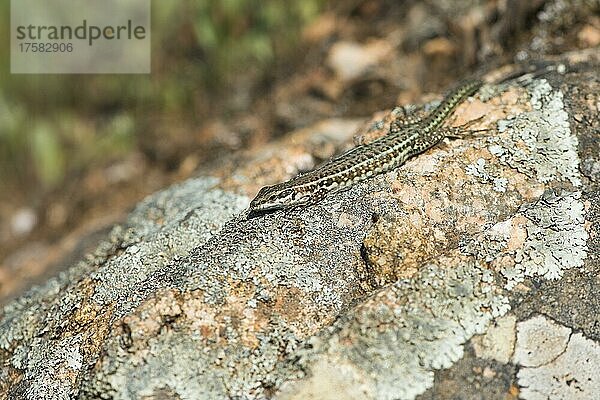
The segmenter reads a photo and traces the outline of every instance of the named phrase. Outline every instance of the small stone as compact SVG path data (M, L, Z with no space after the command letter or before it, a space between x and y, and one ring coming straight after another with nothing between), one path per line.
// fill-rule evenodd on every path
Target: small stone
M16 212L13 216L11 220L11 228L13 233L17 236L24 236L30 233L34 228L37 224L38 220L36 215L34 211L30 208L22 208Z

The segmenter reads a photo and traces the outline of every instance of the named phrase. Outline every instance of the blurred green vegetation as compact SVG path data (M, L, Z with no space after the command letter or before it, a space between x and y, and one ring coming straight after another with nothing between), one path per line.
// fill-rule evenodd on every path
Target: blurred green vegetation
M0 41L0 54L5 61L0 66L0 186L13 189L34 188L45 191L59 187L69 175L122 157L148 138L148 130L156 119L187 121L192 126L209 113L215 98L231 96L240 78L257 80L265 78L276 61L294 54L301 29L318 14L325 4L325 0L186 0L174 2L154 0L152 4L152 75L10 75L9 40ZM10 1L0 3L0 17L9 22ZM6 23L0 30L3 38L10 38ZM158 132L168 137L169 131Z

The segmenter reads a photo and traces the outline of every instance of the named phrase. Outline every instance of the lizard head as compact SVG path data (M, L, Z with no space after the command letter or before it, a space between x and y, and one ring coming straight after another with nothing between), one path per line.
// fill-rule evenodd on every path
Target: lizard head
M250 212L262 212L304 205L308 204L310 201L310 194L299 191L292 187L290 187L284 183L263 187L256 196L250 203Z

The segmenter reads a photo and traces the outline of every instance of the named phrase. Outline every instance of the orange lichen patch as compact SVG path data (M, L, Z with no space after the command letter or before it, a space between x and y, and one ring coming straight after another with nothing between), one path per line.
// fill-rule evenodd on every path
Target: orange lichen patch
M181 305L182 315L189 330L194 333L199 333L205 340L217 342L219 340L220 324L217 320L218 309L213 306L207 305L204 299L204 293L201 291L193 291L185 294Z
M477 99L472 101L461 104L455 112L455 116L452 120L452 126L460 126L482 118L481 121L474 122L472 126L468 129L479 129L479 125L487 124L492 121L502 118L497 118L495 112L498 108L489 103L485 103Z
M254 289L252 284L241 284L233 288L232 293L226 297L224 304L215 305L206 303L203 290L194 291L183 293L173 289L160 289L157 294L140 305L135 312L124 317L120 323L127 326L126 332L132 342L130 348L144 349L143 343L136 343L158 335L164 327L171 324L176 325L178 330L191 332L199 335L207 341L218 342L225 340L224 333L226 328L233 328L236 332L242 345L251 348L258 346L257 333L262 332L268 328L268 314L249 305L254 297Z
M88 322L94 326L92 330L89 325L84 329L82 329L83 337L82 345L79 350L85 358L90 357L96 357L102 350L104 348L106 339L109 335L114 312L114 306L103 306L102 309L97 309L93 311L94 318ZM88 306L81 308L88 311L92 308Z
M285 321L292 332L299 337L306 337L316 333L325 325L331 322L332 317L317 312L318 307L306 300L306 294L299 289L294 287L286 287L280 286L274 289L273 300L275 302L262 310L267 315L275 315Z
M65 319L60 321L62 333L63 337L72 336L78 334L82 335L83 341L78 351L86 356L88 355L94 357L100 352L104 344L105 339L109 332L114 311L113 305L100 305L91 299L95 286L93 279L86 278L79 282L73 291L83 300ZM89 328L93 325L93 329Z
M83 327L94 321L98 313L102 311L102 306L92 301L85 301L77 308L76 308L71 316L70 322L76 327ZM93 294L95 286L93 280L86 278L78 283L75 291L84 299L89 299L92 294Z
M404 217L393 221L381 217L369 231L363 242L367 259L373 275L373 279L377 285L384 285L402 278L407 278L416 273L420 265L441 245L440 241L443 237L432 226L427 215L418 209L414 208Z
M507 256L499 256L494 259L491 263L490 265L493 270L500 271L504 269L512 268L515 266L515 262L514 257L506 255Z
M141 341L143 342L149 338L156 336L166 323L166 321L175 319L181 315L182 311L180 306L182 301L179 291L172 289L162 289L157 291L155 295L141 304L134 312L123 317L119 323L127 326L133 347L136 347L136 343ZM139 347L144 348L143 343Z
M303 298L303 293L297 288L292 287L288 288L280 288L276 289L276 294L275 303L273 307L273 311L278 314L286 316L286 319L293 320L299 320L304 312L304 308L299 299Z
M527 238L527 232L525 228L528 220L523 216L519 215L511 219L511 229L509 233L509 238L507 244L506 251L512 251L522 248Z
M111 330L111 323L113 319L114 311L114 306L103 306L102 309L97 309L93 311L94 318L88 322L94 326L92 330L88 324L86 328L81 330L83 337L82 346L78 349L84 358L93 357L95 358L101 352L105 345L105 342ZM89 310L91 307L86 306L84 309Z
M518 386L512 384L507 393L507 400L512 399L517 399L519 395L520 391Z
M530 178L523 174L516 173L512 173L509 180L509 189L516 190L523 199L527 201L532 201L540 197L544 192L545 188L544 184Z

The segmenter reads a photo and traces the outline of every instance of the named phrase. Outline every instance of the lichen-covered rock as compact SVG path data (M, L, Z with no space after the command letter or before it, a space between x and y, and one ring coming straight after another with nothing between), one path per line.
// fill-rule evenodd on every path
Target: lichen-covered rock
M517 375L519 384L522 388L522 398L535 400L552 399L589 399L597 397L600 392L600 380L598 376L598 367L600 363L600 345L595 342L584 337L581 333L573 334L570 328L558 325L543 317L538 316L529 320L521 322L518 327L518 333L515 351L515 362L523 367ZM536 353L531 352L531 348L536 348Z
M574 128L565 93L574 78L556 74L521 87L514 86L488 97L477 96L457 109L455 125L483 116L474 129L489 129L487 134L447 142L409 161L405 166L334 195L309 208L277 212L247 221L241 213L248 203L256 170L248 166L232 170L227 178L197 178L149 197L89 258L7 306L0 315L0 392L10 398L35 399L101 398L112 399L168 398L308 399L312 398L409 399L434 395L439 377L478 356L487 365L484 376L494 375L492 366L511 365L519 369L518 384L532 388L522 392L524 398L534 398L533 390L547 381L548 368L569 371L586 348L583 344L600 338L570 338L563 358L547 368L523 363L521 355L537 345L536 340L523 341L526 326L516 314L528 295L541 286L578 280L584 268L599 269L588 256L597 238L597 228L590 223L599 213L594 183L580 173L580 152L594 159L587 147L600 145ZM339 146L349 143L355 121L344 124L337 121L298 133L257 154L246 156L251 166L262 168L264 181L292 175L305 163L312 163L324 131ZM492 321L509 313L500 331L475 339L475 355L471 355L470 339L486 332ZM508 382L498 392L518 395L518 387ZM597 375L583 389L595 391ZM515 345L510 331L520 329ZM451 398L450 391L435 398ZM475 374L471 368L461 374Z

